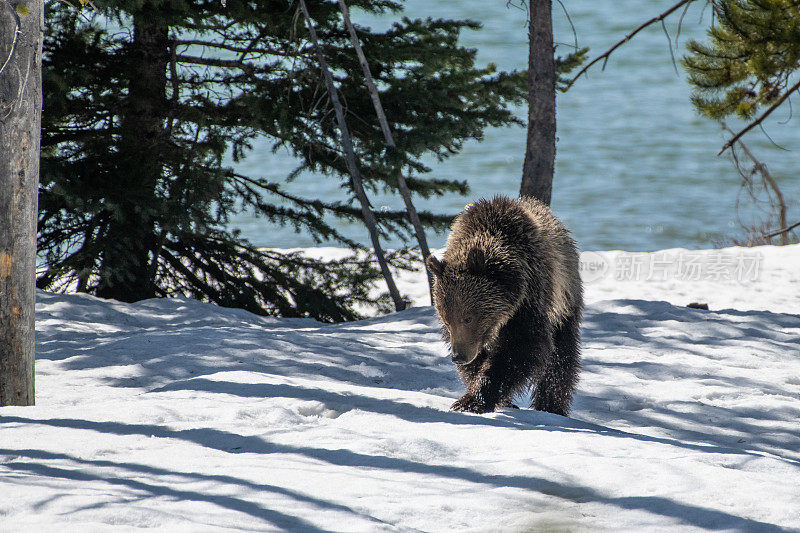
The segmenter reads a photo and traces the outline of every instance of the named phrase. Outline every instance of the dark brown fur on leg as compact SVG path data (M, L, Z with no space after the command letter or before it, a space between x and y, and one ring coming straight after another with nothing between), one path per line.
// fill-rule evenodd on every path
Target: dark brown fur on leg
M498 407L506 407L513 406L513 396L531 386L531 375L540 375L544 372L546 363L552 359L553 343L544 317L537 314L533 306L525 305L517 313L502 329L496 346L491 353L484 353L476 364L459 366L459 373L467 388L467 393L451 406L452 410L481 413L494 411Z
M537 410L549 412L564 416L568 415L574 392L577 385L580 362L580 316L573 315L557 328L554 334L555 353L550 363L537 384L534 394L535 396L532 407Z

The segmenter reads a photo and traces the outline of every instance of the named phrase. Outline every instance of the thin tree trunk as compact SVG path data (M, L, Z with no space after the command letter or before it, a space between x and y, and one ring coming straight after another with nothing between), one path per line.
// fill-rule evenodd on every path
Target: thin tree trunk
M555 158L556 118L556 80L552 20L552 0L530 0L529 43L529 106L527 140L520 195L534 197L549 205L551 200Z
M147 3L133 18L133 42L129 61L132 68L127 101L122 111L119 153L121 174L112 178L126 185L110 192L111 200L121 211L113 216L105 235L100 278L97 290L98 296L124 301L137 301L156 296L152 256L157 246L152 212L157 186L163 172L161 151L168 113L166 92L168 67L171 56L168 26L164 24L155 7Z
M41 84L41 66L43 19L43 0L27 0L24 4L26 12L18 11L17 6L8 0L2 0L0 19L0 254L0 405L34 405L34 392L36 232L42 99Z
M356 51L365 79L386 143L389 148L390 153L394 152L395 144L380 98L377 88L373 80L369 66L350 18L348 8L344 0L339 0L339 5L349 32L353 46ZM409 220L414 228L423 259L423 265L430 253L425 233L412 200L411 194L401 168L398 168L396 172L398 183L398 188L404 201ZM433 281L429 272L425 269L428 282L431 304L433 304Z
M300 6L306 20L310 36L323 73L327 89L333 105L341 134L346 163L351 177L354 190L360 202L363 216L384 278L386 282L397 311L405 310L405 304L396 286L386 260L380 243L376 219L370 208L369 202L363 187L360 172L356 163L354 149L345 118L343 110L326 61L322 52L313 23L304 0L299 0Z

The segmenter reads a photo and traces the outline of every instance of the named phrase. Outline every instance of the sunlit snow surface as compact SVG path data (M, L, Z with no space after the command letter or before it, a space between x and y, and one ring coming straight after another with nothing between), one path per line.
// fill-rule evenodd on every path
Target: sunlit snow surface
M695 280L676 274L667 279L628 278L618 252L600 254L611 266L603 276L588 272L582 379L570 418L522 409L483 415L452 413L447 408L462 391L430 307L419 307L394 315L341 325L323 325L310 320L269 319L184 299L147 301L129 305L78 295L37 294L37 406L0 408L0 531L120 531L149 528L165 531L260 530L319 531L598 531L799 531L800 523L800 247L728 250L729 254L758 252L762 259L756 277L745 281L706 274ZM403 276L402 289L424 305L424 277ZM689 301L708 302L712 311L686 309ZM719 251L701 253L713 264Z

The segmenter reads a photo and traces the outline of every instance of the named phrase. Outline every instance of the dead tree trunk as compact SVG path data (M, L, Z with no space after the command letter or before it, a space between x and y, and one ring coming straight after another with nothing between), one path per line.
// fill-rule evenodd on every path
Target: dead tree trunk
M353 188L361 205L362 215L367 228L384 278L386 282L397 311L405 310L405 304L396 286L384 255L380 242L377 226L377 221L370 207L369 201L363 187L360 172L356 164L354 147L349 133L344 114L330 71L321 49L313 23L304 0L299 0L299 4L304 15L312 42L325 80L327 90L334 108L341 135L346 164L351 177Z
M43 0L29 0L17 4L4 0L0 9L0 121L0 237L0 405L34 405L34 357L36 234L42 95L41 88L41 67L43 16Z
M549 205L551 200L556 144L556 79L552 19L552 0L529 0L529 70L528 74L529 92L528 102L529 106L527 140L520 195L534 197Z
M349 32L353 46L356 51L377 116L390 153L395 150L395 143L376 87L367 61L350 18L348 8L344 0L339 0L339 5ZM423 259L423 265L430 253L425 234L417 212L411 198L411 194L401 168L397 168L396 172L398 187L405 204L409 220L414 228ZM433 304L433 281L429 272L425 269L428 281L431 304Z

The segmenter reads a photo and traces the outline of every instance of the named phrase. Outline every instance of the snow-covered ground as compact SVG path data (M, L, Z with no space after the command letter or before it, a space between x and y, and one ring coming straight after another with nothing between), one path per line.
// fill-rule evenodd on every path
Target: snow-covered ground
M252 530L327 531L665 531L800 531L800 246L703 251L673 250L648 254L585 252L582 258L588 305L584 325L584 372L570 419L525 409L478 415L448 412L462 388L446 356L432 308L424 307L355 323L324 325L309 320L267 319L186 299L152 300L130 305L85 296L38 293L37 406L0 408L0 531L119 531L148 528L164 531ZM400 286L421 306L426 302L424 277L403 275ZM709 303L710 311L687 309L689 302Z

